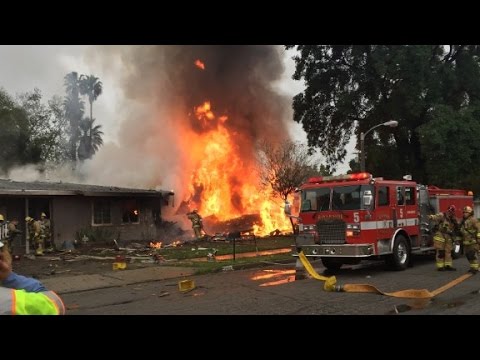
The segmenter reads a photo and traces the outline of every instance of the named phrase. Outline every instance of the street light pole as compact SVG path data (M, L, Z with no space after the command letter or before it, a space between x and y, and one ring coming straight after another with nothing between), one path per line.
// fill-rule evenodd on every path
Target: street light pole
M361 132L360 137L360 160L361 172L365 172L365 157L364 144L365 136L370 132L376 128L381 126L385 126L394 127L398 126L398 121L392 120L386 122L378 124L374 126L365 132Z

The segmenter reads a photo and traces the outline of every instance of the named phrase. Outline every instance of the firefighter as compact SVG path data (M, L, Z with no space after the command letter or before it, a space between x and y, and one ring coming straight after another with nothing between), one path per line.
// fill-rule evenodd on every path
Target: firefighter
M478 255L477 254L480 248L480 224L478 220L473 216L473 209L469 206L465 206L463 209L463 219L460 226L460 230L464 247L464 251L467 259L469 261L470 267L469 272L473 274L477 273L479 269Z
M187 216L191 221L193 230L198 241L204 238L206 234L203 228L203 221L197 209L194 209L194 210L188 213L187 212Z
M7 227L8 231L7 241L10 252L15 255L16 253L14 249L15 243L15 239L16 239L18 235L22 233L23 232L17 229L18 224L18 220L15 218L9 222Z
M28 229L28 234L29 232L28 238L32 243L34 246L36 250L35 254L40 256L44 255L43 250L44 252L44 238L42 234L41 222L37 220L38 221L35 220L31 217L27 216L25 219L26 223L27 221Z
M6 237L7 233L7 229L5 221L3 214L0 214L0 240L4 239Z
M42 235L44 239L45 247L46 247L45 252L53 252L55 249L54 244L51 238L51 226L50 219L48 219L46 215L43 211L41 214L41 220L40 220L42 228Z
M453 244L456 240L456 233L458 225L455 215L456 206L450 205L445 213L440 213L433 215L429 215L429 219L436 222L434 237L433 238L436 251L436 266L438 271L454 271L457 269L452 266L453 265L451 253L453 248Z

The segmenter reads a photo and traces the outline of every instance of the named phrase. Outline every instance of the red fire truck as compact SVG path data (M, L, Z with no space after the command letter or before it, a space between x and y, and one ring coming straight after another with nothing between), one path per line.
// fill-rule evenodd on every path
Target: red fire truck
M432 230L427 215L445 211L449 205L455 205L458 220L462 219L462 208L467 205L473 207L473 193L465 190L446 189L418 184L405 176L406 180L388 180L373 177L370 173L363 172L346 175L318 177L312 177L296 191L293 206L286 202L285 211L293 220L295 232L297 252L303 251L307 257L320 258L327 269L336 270L344 264L356 264L365 259L384 259L391 269L404 270L410 265L412 255L434 251ZM298 260L297 271L302 267ZM454 255L459 255L458 247Z

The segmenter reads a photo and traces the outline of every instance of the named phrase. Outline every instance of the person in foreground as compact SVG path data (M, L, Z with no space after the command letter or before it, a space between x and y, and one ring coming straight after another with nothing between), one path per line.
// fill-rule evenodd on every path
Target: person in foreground
M47 290L41 282L35 279L16 274L12 271L11 262L11 257L7 252L2 250L3 245L0 241L0 315L65 315L65 307L61 299L55 292Z

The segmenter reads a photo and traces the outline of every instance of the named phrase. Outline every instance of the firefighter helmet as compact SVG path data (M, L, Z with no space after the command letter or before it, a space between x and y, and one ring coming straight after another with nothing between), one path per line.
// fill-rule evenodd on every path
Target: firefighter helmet
M458 209L454 206L456 205L450 205L447 210L447 212L451 214L455 214L455 211Z
M4 221L4 217L1 213L0 216L0 221Z
M26 223L27 222L29 222L33 220L33 218L28 216L25 218Z
M465 206L463 209L463 212L466 213L472 214L473 213L473 209L469 206Z
M197 213L198 213L198 209L193 209L192 212Z
M46 217L46 215L43 211L41 214L41 217Z

